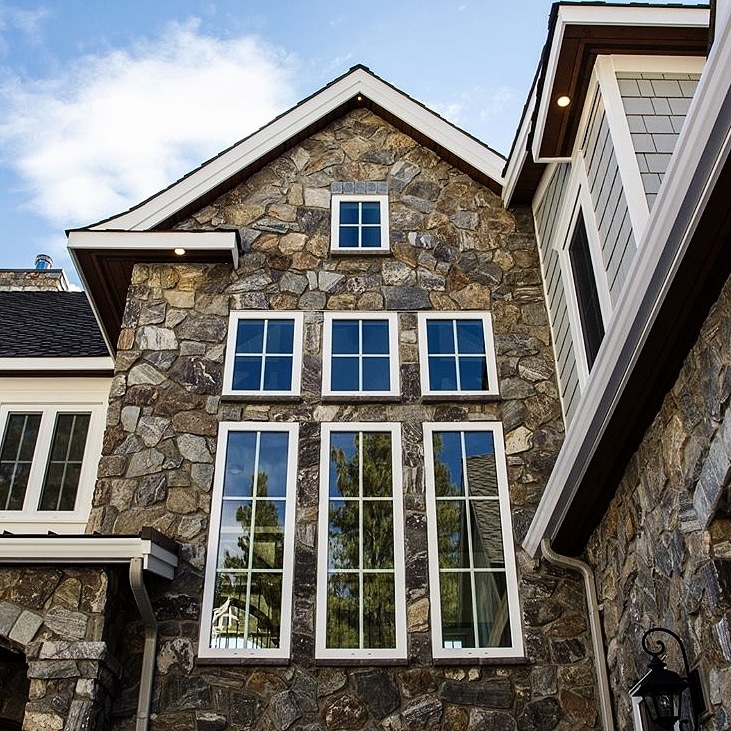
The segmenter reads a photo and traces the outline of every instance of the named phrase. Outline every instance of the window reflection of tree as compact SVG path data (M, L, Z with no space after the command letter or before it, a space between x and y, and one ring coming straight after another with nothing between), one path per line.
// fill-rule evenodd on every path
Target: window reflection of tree
M221 648L278 648L280 640L282 575L284 543L283 525L284 515L280 516L279 509L284 507L283 501L267 500L269 475L259 471L255 485L253 474L250 479L251 487L246 493L255 496L236 508L236 521L241 525L241 532L236 541L238 553L224 548L215 592L212 628L212 645Z
M440 459L444 445L441 434L434 433L434 471L437 500L438 546L440 561L440 585L443 647L454 648L509 646L511 642L496 465L494 451L471 455L461 439L459 475L451 475L448 459Z
M340 432L333 435L331 446L331 485L328 530L328 597L326 645L332 648L395 648L395 605L391 434L385 433Z

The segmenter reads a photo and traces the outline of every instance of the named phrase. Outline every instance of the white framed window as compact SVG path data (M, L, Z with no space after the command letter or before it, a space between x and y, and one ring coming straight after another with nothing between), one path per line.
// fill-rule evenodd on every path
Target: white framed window
M440 396L461 395L498 395L498 382L491 314L487 312L463 312L457 313L442 312L438 313L418 313L422 391L424 395Z
M224 395L254 396L258 395L277 396L296 396L300 394L302 346L303 314L299 312L238 311L230 313L224 380Z
M357 312L337 313L325 312L324 317L323 350L323 396L399 397L398 357L398 322L396 313L371 313Z
M389 230L388 195L332 194L331 199L331 250L335 252L349 253L386 252L390 249Z
M358 659L381 660L406 658L406 615L404 565L403 504L400 458L401 452L400 426L396 424L368 423L333 424L325 422L322 426L321 477L319 515L316 656L323 659Z
M298 425L254 422L222 422L219 431L212 501L199 648L201 658L265 658L285 660L289 657L290 643Z
M88 518L104 428L104 405L81 400L77 403L49 404L41 387L34 397L17 403L4 402L0 408L0 524L13 532L40 532L48 530L63 533L83 531Z
M502 428L500 422L424 423L430 589L431 597L433 655L435 659L450 659L484 657L521 657L523 652L509 497Z

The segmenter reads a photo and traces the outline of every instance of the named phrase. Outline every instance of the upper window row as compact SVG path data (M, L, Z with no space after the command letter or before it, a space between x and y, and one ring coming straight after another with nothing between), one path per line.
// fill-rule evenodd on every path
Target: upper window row
M323 396L352 396L361 395L390 397L399 395L398 366L398 326L396 313L324 313L323 350ZM247 312L231 313L227 351L224 393L228 395L259 395L296 396L301 390L303 313ZM456 394L497 395L498 387L491 318L489 313L418 313L421 373L424 394L445 396Z

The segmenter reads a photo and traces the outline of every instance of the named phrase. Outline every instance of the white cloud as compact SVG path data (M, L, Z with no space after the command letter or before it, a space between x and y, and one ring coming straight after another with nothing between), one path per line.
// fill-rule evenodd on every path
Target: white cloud
M55 226L68 227L87 224L124 210L165 187L213 155L265 124L295 101L292 82L294 59L252 35L223 40L202 34L196 20L182 25L173 23L159 39L142 41L131 48L78 59L57 75L43 79L28 80L8 74L0 78L0 97L8 101L0 112L0 154L4 163L14 168L26 186L31 207Z
M488 100L487 104L480 109L480 118L483 120L489 120L497 118L504 114L507 109L516 102L518 98L515 92L512 88L503 86L497 89Z

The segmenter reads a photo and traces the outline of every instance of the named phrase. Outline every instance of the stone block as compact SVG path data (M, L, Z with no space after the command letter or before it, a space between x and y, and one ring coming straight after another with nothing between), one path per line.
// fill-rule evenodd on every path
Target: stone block
M0 635L8 636L13 626L21 613L21 607L9 602L0 602Z
M17 618L8 636L11 640L24 646L29 644L34 638L38 630L43 623L43 617L28 610L23 610Z

